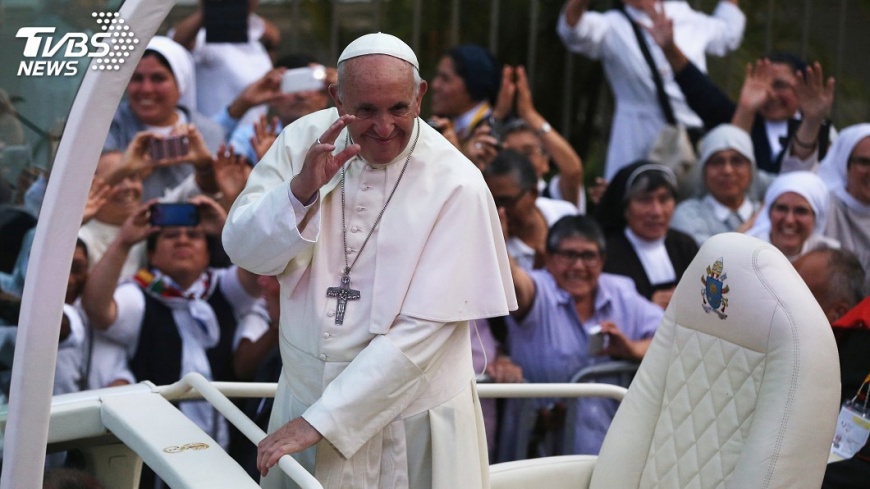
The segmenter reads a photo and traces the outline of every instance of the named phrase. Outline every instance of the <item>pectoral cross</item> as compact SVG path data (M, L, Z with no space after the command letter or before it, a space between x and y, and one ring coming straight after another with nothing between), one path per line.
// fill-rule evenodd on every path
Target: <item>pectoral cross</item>
M342 273L341 284L339 287L329 287L327 290L327 297L337 297L337 306L335 316L335 324L342 326L347 303L350 300L356 300L360 299L360 290L355 290L350 288L349 273Z

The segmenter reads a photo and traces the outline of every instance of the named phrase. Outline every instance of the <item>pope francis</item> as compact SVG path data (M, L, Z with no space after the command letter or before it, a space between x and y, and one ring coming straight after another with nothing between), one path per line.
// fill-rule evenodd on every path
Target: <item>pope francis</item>
M347 46L338 60L338 83L328 88L337 108L314 113L289 125L253 171L245 189L232 208L223 235L225 249L236 264L258 274L277 275L281 286L280 348L284 365L268 435L257 448L263 487L296 487L274 466L283 454L293 454L326 488L488 488L485 436L472 371L469 320L506 314L517 306L496 208L478 169L418 115L427 84L420 78L417 57L405 43L389 34L364 35Z

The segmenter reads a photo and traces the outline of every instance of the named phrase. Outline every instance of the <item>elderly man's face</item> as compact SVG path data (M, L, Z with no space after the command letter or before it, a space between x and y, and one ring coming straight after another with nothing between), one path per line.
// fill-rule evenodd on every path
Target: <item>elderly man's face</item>
M425 81L421 82L419 91L415 94L413 68L409 63L387 55L369 55L345 61L344 79L338 80L342 88L330 87L330 92L341 115L348 114L355 115L356 119L348 128L353 141L361 146L360 155L371 163L384 164L393 161L405 148L413 135L415 123L420 112L421 102L427 86Z
M734 149L727 149L715 153L708 159L703 168L704 182L710 193L716 200L730 208L735 209L742 204L751 182L752 173L750 160Z
M849 158L847 165L847 182L846 189L849 194L859 201L865 204L870 204L870 136L858 142Z

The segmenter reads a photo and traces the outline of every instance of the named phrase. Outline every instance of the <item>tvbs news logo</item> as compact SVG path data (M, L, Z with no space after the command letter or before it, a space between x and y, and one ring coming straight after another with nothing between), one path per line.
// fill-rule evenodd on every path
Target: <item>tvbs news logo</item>
M26 39L23 52L24 59L19 64L17 76L39 77L50 76L74 76L78 73L80 60L93 57L92 70L118 70L135 48L139 41L117 12L93 12L92 16L103 32L89 34L78 32L67 33L60 37L54 35L56 27L21 27L15 37Z

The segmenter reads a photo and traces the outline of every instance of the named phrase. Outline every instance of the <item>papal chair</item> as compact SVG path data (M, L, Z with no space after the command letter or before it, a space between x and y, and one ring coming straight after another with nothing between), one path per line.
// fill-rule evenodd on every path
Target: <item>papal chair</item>
M491 467L492 489L588 487L596 489L658 488L813 489L820 487L836 423L840 388L837 350L829 323L812 295L787 259L771 245L741 234L729 233L712 237L702 247L680 281L655 337L608 431L599 456L568 456L503 463Z

